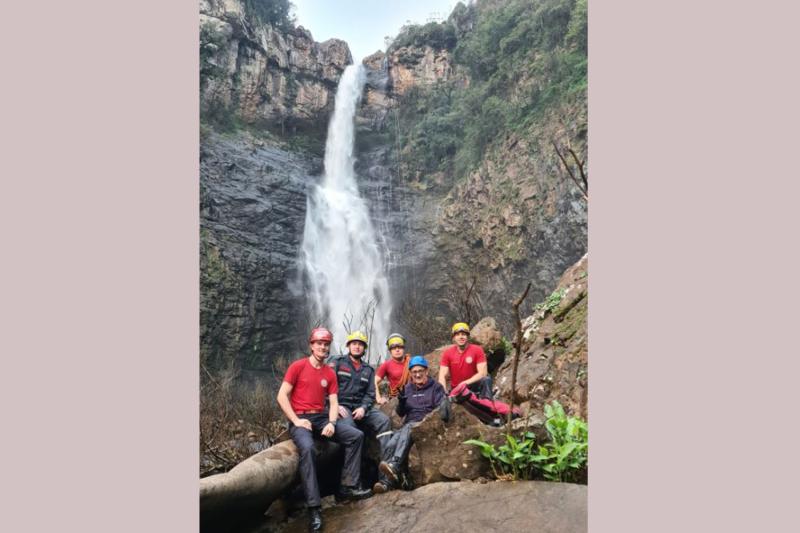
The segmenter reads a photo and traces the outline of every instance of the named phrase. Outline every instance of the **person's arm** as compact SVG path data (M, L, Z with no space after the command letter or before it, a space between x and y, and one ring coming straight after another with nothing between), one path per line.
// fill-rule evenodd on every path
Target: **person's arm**
M377 371L374 378L374 385L375 395L376 401L378 405L382 405L388 401L388 399L384 398L380 391L380 384L382 380L382 377L379 377Z
M438 407L440 418L445 422L449 421L450 415L450 402L443 388L436 386L433 397L434 405Z
M398 415L402 417L407 414L407 398L405 394L405 387L404 387L398 391L398 402L395 410Z
M354 420L359 420L363 419L366 413L375 401L375 392L373 375L369 375L367 379L367 389L362 398L361 403L358 407L354 409L352 415ZM371 366L366 368L371 369Z
M438 382L442 385L443 389L447 390L447 379L449 376L449 366L442 366L440 365L438 378Z
M310 431L312 430L312 426L310 420L298 418L291 405L290 399L290 395L293 388L293 385L283 380L278 392L277 397L278 404L289 421L296 426L304 428Z
M328 396L329 404L330 404L329 411L329 421L323 429L321 433L324 437L329 437L333 435L335 431L335 427L339 412L338 398L338 394L334 393Z
M463 382L468 385L479 381L488 375L488 366L486 362L478 362L477 365L477 372L472 376Z

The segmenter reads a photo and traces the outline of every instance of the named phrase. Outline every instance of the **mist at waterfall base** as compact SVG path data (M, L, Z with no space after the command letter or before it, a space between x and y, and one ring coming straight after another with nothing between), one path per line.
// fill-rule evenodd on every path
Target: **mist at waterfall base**
M353 147L354 143L354 116L360 100L365 78L364 67L359 64L346 67L336 93L334 114L329 124L324 161L324 178L309 192L300 260L310 325L320 325L330 328L334 335L331 354L345 353L345 339L349 331L360 329L370 337L366 360L374 364L382 358L384 341L389 333L392 307L386 270L386 242L370 220L368 207L359 192L354 171Z

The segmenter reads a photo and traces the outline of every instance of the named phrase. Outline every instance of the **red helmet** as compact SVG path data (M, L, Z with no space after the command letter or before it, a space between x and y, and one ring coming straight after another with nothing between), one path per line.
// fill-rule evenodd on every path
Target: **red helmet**
M319 340L327 342L332 342L333 336L331 332L327 329L323 327L319 327L312 330L309 338L309 344Z

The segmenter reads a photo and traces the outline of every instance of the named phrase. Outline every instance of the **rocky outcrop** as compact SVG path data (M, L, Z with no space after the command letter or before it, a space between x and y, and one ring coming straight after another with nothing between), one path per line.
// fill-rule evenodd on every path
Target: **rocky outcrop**
M587 313L588 309L588 255L586 255L564 273L552 295L540 305L534 313L523 321L523 341L517 375L516 400L526 412L541 412L545 404L557 400L563 405L567 413L587 419L588 379ZM507 357L505 362L496 372L495 383L503 400L510 400L513 357Z
M355 532L415 532L512 531L535 531L539 533L583 533L588 529L587 487L583 485L537 481L497 482L479 483L466 481L457 483L434 483L411 492L394 491L347 505L323 507L323 517L326 531ZM285 524L267 522L252 531L276 531L284 533L307 531L306 513L298 512Z
M483 303L483 314L494 316L502 328L512 328L511 302L530 280L532 284L530 298L535 301L544 298L561 273L587 250L587 204L564 170L551 142L569 140L579 155L586 156L586 94L563 99L536 118L528 129L509 132L491 140L480 163L465 176L451 176L446 169L425 175L419 171L414 150L400 132L399 118L401 107L419 105L411 95L417 90L423 91L439 86L453 94L471 84L466 69L454 62L452 52L425 45L407 45L368 57L363 61L368 70L367 91L358 115L358 174L364 177L364 192L377 208L374 212L380 227L389 233L388 244L392 259L391 284L405 300L421 299L417 306L446 321L458 317L452 294L477 279L476 291ZM469 33L480 13L504 8L502 2L476 2L476 9L457 8L448 20L459 37ZM514 90L526 94L540 82L531 72L519 72ZM382 182L384 187L367 185Z
M413 87L423 85L431 85L449 80L454 76L455 72L452 60L452 54L447 50L435 49L427 45L421 48L408 46L391 51L388 63L388 73L391 93L394 98L400 97L408 92ZM461 75L460 80L466 80Z
M235 361L245 368L268 369L272 360L281 355L294 355L299 348L297 340L302 322L300 296L290 290L291 281L297 278L297 252L302 238L307 188L317 181L322 168L322 160L311 155L290 151L274 142L268 142L243 132L226 135L208 131L201 141L200 182L200 284L200 358L211 367L220 367Z
M201 113L211 117L235 117L245 123L286 130L324 130L333 107L336 87L344 67L352 62L352 57L346 42L336 39L316 44L310 32L301 27L281 31L267 24L263 24L247 13L241 0L201 0L200 9Z

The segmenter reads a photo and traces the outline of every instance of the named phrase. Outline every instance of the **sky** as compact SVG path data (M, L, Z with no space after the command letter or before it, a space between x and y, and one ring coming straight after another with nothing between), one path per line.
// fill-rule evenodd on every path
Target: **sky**
M315 41L322 42L331 38L338 38L348 42L355 63L378 50L385 50L384 36L396 36L401 26L408 22L424 24L432 14L437 13L446 19L459 0L291 0L295 7L296 24L304 27L311 32Z

